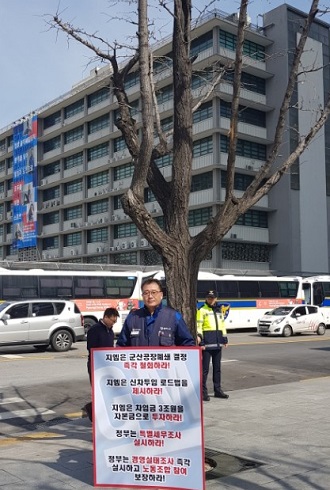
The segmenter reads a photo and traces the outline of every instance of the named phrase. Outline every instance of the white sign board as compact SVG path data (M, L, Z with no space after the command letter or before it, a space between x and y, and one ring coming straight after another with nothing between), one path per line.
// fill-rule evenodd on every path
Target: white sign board
M199 347L141 348L117 348L111 349L92 349L94 453L94 485L106 487L150 487L191 490L205 490L204 445L201 394L201 368L200 351Z

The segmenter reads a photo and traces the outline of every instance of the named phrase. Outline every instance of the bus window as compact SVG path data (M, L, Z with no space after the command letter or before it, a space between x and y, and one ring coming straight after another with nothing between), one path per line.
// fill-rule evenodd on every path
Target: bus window
M218 293L218 297L221 299L222 298L238 298L238 285L237 281L230 280L226 281L222 280L220 281L216 281L216 289Z
M204 299L208 291L213 290L217 291L216 290L216 284L214 280L198 280L197 285L197 298L200 299Z
M70 276L63 277L55 276L39 276L40 286L40 298L73 298L73 278Z
M85 299L87 298L96 297L92 292L95 288L101 291L101 298L104 294L103 282L104 278L95 276L88 276L82 277L77 275L74 279L74 298L78 299L81 298Z
M15 275L11 276L2 276L2 295L1 299L6 300L21 298L38 298L38 282L36 276L26 276Z
M314 283L313 286L313 304L320 306L323 302L326 294L325 291L326 290L330 291L329 290L329 283Z
M261 281L259 282L260 292L260 297L263 298L278 298L280 295L279 289L277 281Z
M137 278L133 276L128 277L122 276L111 276L109 277L105 277L105 282L106 298L117 298L115 299L123 298L128 298L132 296L134 291L135 286L137 281Z
M297 296L298 289L299 285L299 283L295 281L279 281L280 297L287 298L296 298Z
M246 281L238 281L239 293L241 298L258 298L260 297L259 290L259 284L257 280L248 280Z

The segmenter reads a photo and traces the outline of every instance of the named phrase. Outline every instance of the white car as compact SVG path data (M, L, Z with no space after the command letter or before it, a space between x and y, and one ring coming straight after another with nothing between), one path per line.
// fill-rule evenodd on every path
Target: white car
M287 337L297 333L316 333L319 335L324 335L326 331L326 324L325 319L321 310L319 307L310 305L283 305L285 306L280 306L266 313L263 317L258 320L258 332L261 336L280 335Z

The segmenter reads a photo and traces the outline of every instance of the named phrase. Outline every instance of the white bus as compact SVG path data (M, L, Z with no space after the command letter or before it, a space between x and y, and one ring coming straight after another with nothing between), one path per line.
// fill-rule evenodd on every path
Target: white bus
M120 271L116 272L110 271L47 270L41 269L16 270L0 268L0 301L32 299L60 299L73 300L79 308L84 318L85 332L102 317L105 309L109 307L114 307L118 309L120 316L114 328L116 335L121 329L123 322L131 309L138 307L141 296L141 280L143 273L139 271Z
M198 307L202 305L205 299L206 291L213 290L217 291L219 304L229 305L230 309L226 322L226 327L228 330L252 328L257 329L257 320L264 315L266 311L270 310L280 305L295 304L300 304L304 302L304 297L301 277L249 276L219 275L211 273L200 271L198 276L197 293L197 303ZM164 272L159 270L153 277L161 280L163 284L165 295L166 297L166 288Z

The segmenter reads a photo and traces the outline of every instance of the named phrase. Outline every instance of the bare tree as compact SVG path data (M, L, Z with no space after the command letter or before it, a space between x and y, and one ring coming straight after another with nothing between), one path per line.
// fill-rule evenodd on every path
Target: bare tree
M248 0L241 0L237 32L236 58L233 66L234 74L229 141L226 196L217 213L199 234L191 237L188 224L188 207L191 184L193 152L192 121L193 107L191 84L194 58L190 58L192 0L174 0L172 45L173 60L174 124L171 138L161 130L153 77L153 61L149 38L147 0L138 0L138 46L135 53L122 69L118 65L116 47L112 46L111 55L106 53L110 46L98 35L91 35L64 22L57 15L52 18L51 25L63 31L92 50L97 56L110 62L112 69L112 85L119 104L120 116L115 124L121 131L131 155L134 166L134 171L130 187L122 198L123 208L156 251L161 255L166 276L168 299L170 305L181 311L191 329L195 334L196 291L198 270L201 262L223 238L241 216L267 194L299 157L326 121L330 112L330 98L320 110L317 117L307 134L299 136L296 148L285 162L280 164L277 159L286 124L288 110L299 72L300 63L310 28L318 12L319 0L313 0L294 55L287 87L281 107L273 143L266 162L260 169L242 197L235 196L234 183L239 105L243 60L243 46L247 24L247 14ZM124 84L126 76L133 68L139 70L142 105L142 129L139 135L135 120L131 117L129 103ZM160 227L146 208L144 202L144 189L148 185L155 196L163 212L164 228ZM165 179L156 164L155 159L171 153L173 157L171 181ZM96 42L106 43L106 50L99 48ZM212 88L218 83L221 71L213 81ZM154 133L156 127L159 141L155 144ZM159 2L168 10L167 3Z

